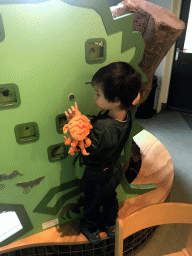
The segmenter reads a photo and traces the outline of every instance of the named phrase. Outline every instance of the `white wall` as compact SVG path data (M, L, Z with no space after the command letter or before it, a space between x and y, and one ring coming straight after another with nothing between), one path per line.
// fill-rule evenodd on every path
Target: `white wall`
M172 0L145 0L147 1L160 6L165 8L169 10L171 10L172 2Z

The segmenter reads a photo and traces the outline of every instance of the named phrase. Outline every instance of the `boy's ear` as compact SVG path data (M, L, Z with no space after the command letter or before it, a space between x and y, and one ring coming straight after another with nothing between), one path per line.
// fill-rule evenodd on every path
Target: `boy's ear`
M137 105L139 103L140 99L140 91L137 96L132 103L132 105Z

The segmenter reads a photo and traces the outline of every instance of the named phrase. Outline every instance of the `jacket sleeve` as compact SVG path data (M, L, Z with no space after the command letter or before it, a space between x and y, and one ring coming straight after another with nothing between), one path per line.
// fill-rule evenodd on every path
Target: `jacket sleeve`
M103 123L99 120L93 125L93 129L91 130L90 131L90 135L89 133L88 137L91 141L91 146L89 146L86 150L90 155L95 154L103 149L106 145L110 146L111 142L111 136L107 128L105 127L104 127Z

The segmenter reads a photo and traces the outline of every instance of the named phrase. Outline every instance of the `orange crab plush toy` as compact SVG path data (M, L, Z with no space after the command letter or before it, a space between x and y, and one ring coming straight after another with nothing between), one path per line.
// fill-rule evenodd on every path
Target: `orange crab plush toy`
M71 147L68 153L72 155L75 155L75 151L81 151L83 155L89 155L85 148L89 147L91 144L91 140L87 137L90 132L90 128L91 130L93 128L91 124L90 125L90 120L85 116L80 113L80 110L78 114L70 120L68 124L64 125L63 129L63 133L66 134L66 133L70 133L70 135L68 139L64 136L64 139L65 145L69 145L71 142ZM78 149L77 146L81 147Z

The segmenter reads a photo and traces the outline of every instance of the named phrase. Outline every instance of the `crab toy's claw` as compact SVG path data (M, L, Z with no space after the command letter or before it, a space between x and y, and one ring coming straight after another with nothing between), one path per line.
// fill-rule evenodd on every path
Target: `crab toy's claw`
M91 144L91 140L87 137L84 139L85 143L85 148L89 147Z
M69 126L67 123L65 126L64 124L63 131L64 135L65 134L69 132L68 126Z
M71 142L71 138L69 136L68 140L64 135L64 139L65 145L69 145Z

